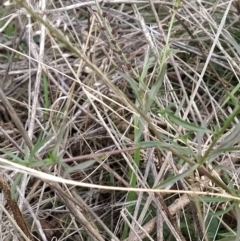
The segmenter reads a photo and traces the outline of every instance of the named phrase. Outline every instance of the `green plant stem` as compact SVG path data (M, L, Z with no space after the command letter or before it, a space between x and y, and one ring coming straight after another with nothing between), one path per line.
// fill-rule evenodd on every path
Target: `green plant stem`
M214 139L203 156L199 159L199 164L202 165L207 159L207 158L214 147L219 139L225 132L234 119L240 112L240 105L236 106L231 114L224 123L223 127L215 134L215 138Z
M84 60L89 68L91 68L102 81L119 96L124 96L123 101L127 104L132 107L132 109L138 113L148 124L149 127L157 138L158 140L163 142L163 140L158 132L154 126L143 111L141 110L125 96L121 90L120 90L113 84L111 82L103 72L96 66L81 52L70 43L60 31L56 28L55 28L45 21L44 21L42 17L40 16L29 7L27 5L24 1L20 0L15 0L21 7L25 8L30 15L35 18L41 23L51 32L64 44L66 45L66 47L80 58ZM199 165L199 170L202 174L207 175L212 182L215 183L221 187L226 191L231 194L231 190L223 183L219 182L219 180L214 177L209 173L205 167ZM195 165L195 162L191 160L187 157L183 155L171 147L168 147L168 150L178 157L178 158L183 160L191 165ZM212 143L211 148L208 152L208 154L214 145ZM222 131L226 129L227 128L223 128L221 132L222 134ZM206 158L207 154L205 153L204 157Z

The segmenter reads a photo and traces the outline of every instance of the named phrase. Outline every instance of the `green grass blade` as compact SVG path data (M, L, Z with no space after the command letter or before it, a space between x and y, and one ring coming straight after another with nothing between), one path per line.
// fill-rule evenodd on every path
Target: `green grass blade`
M186 171L173 177L171 177L162 183L156 186L155 188L158 189L163 189L167 186L172 185L178 181L183 179L184 178L189 175L199 167L199 164L196 164L192 166Z
M171 122L188 130L192 131L197 132L212 133L212 131L206 128L198 126L195 125L181 119L173 114L172 115L169 111L167 114L168 118Z

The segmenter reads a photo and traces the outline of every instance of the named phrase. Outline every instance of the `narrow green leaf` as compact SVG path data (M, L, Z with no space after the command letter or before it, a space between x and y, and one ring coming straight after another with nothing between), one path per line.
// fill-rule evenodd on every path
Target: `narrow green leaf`
M154 58L149 58L150 54L150 50L148 48L147 50L147 54L146 52L144 61L143 65L143 69L140 77L140 82L142 83L144 82L144 78L147 76L148 72L149 69L154 60Z
M138 93L138 85L136 81L132 78L130 76L126 75L123 73L119 72L120 75L130 84L131 88L136 96L139 98Z
M171 185L184 178L190 174L194 171L199 167L199 164L194 164L196 165L191 166L188 170L182 173L177 175L178 176L171 177L159 185L154 188L158 189L162 189L169 185Z
M230 235L232 236L221 239L216 240L218 241L236 241L236 235L232 234Z
M236 204L234 203L232 204L224 210L215 212L216 213L212 213L212 216L216 217L221 216L227 213L230 213L228 212L234 208Z
M169 113L167 113L169 120L174 123L188 130L198 132L212 133L212 131L206 128L198 126L195 125L181 119L173 114Z
M141 142L138 144L140 149L141 147L142 149L154 147L160 148L164 150L168 150L169 147L174 148L180 152L181 154L186 155L192 156L196 156L194 152L190 149L187 147L181 146L179 145L175 142L171 140L169 140L170 143L163 142L157 141L147 141Z
M17 156L11 152L6 151L2 149L1 148L1 152L2 152L8 156L9 157L10 157L12 162L25 166L29 166L28 165L29 162L26 160L24 160Z
M146 102L145 108L145 112L148 112L150 109L154 100L154 99L159 91L160 88L163 82L165 74L166 74L166 66L167 65L163 64L159 73L158 78L156 82L152 87L149 94L147 99Z
M41 147L45 145L45 143L46 143L53 137L51 136L47 136L49 137L45 137L44 139L39 139L35 145L34 146L30 153L29 159L30 163L36 153Z
M93 165L96 161L97 160L92 159L94 160L89 160L79 164L72 167L68 167L66 171L64 173L63 177L66 178L68 174L77 170L83 170Z
M219 226L219 219L215 217L210 216L212 215L207 215L207 217L205 221L207 228L208 226L207 231L207 236L209 240L213 240L216 235L217 230L218 232Z
M18 200L18 196L19 196L17 189L17 186L18 188L20 184L22 179L23 174L22 173L18 173L15 178L11 186L10 192L11 190L11 195L12 199L17 200Z
M48 84L47 77L44 73L43 77L43 81L44 93L44 105L46 109L48 109L50 105L49 94Z
M231 152L240 151L240 147L231 147L227 148L218 148L214 150L210 153L208 158L210 159L214 159L220 155L224 153Z

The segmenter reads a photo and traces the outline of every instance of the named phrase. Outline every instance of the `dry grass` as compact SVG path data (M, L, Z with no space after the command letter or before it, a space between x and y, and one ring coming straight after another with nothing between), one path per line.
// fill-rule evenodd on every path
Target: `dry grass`
M30 231L32 240L92 240L136 241L141 240L226 240L236 240L240 233L240 216L238 192L239 122L240 105L238 100L240 63L238 2L228 1L194 1L106 0L102 2L92 1L25 1L16 0L16 4L0 0L0 41L0 164L1 170L0 187L4 187L0 211L1 221L0 230L1 240L28 240ZM28 230L22 229L21 218L26 222ZM9 193L11 187L11 199Z

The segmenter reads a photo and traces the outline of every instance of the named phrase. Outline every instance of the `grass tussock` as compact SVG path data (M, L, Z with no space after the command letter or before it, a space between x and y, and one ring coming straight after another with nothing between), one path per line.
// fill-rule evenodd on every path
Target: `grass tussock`
M1 226L1 240L99 240L129 241L147 240L185 241L189 240L224 241L237 240L240 234L239 185L238 176L240 131L239 74L240 39L239 28L240 1L148 1L117 0L99 1L0 1L0 150Z

